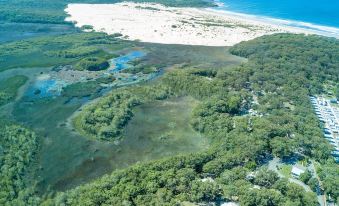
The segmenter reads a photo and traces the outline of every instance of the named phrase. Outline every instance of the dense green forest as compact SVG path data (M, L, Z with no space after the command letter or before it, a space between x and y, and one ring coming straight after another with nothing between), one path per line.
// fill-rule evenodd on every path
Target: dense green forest
M339 169L337 164L333 162L329 161L320 168L318 169L320 174L319 175L321 179L325 189L326 193L331 195L335 200L336 198L336 203L338 204L339 191L338 190L339 181L338 174Z
M103 108L125 111L130 109L129 102L119 101L114 105L109 99L116 99L119 95L144 96L139 93L144 90L159 91L159 87L168 91L160 99L169 96L192 96L202 102L193 111L194 120L192 126L212 140L212 145L208 151L173 157L149 163L138 164L127 169L116 171L93 182L66 192L58 193L55 197L44 200L42 205L180 205L186 202L207 202L225 200L239 201L243 205L318 205L314 193L306 192L300 187L284 179L279 179L276 173L261 167L269 153L282 158L295 154L316 160L325 166L319 172L326 192L338 201L338 177L336 172L339 168L330 155L331 147L322 136L320 125L311 107L309 96L323 92L323 83L328 80L337 82L339 77L339 44L337 40L323 37L286 34L269 35L251 41L238 44L231 49L232 53L249 58L248 62L234 68L227 68L218 70L189 68L171 70L159 81L153 85L132 87L122 93L114 91L107 97L84 110L83 114L90 112L106 126L116 126L110 113L101 113ZM255 109L259 115L246 114L249 108ZM100 131L101 125L94 125L94 131ZM131 113L121 113L130 118ZM207 177L213 178L206 181L201 180ZM123 115L116 118L120 121Z
M67 16L64 11L68 3L113 3L122 2L122 0L60 0L56 1L52 0L37 1L33 0L0 0L0 21L5 21L23 23L44 23L61 24L65 24L64 20ZM211 1L199 0L148 0L148 2L152 2L159 3L169 6L184 7L204 7L215 6ZM142 0L133 0L133 2L145 2Z
M21 126L6 122L1 121L0 130L0 186L1 190L0 193L0 205L37 205L39 202L39 198L34 195L34 184L28 181L27 174L32 166L32 163L36 157L36 153L39 146L38 139L35 133Z

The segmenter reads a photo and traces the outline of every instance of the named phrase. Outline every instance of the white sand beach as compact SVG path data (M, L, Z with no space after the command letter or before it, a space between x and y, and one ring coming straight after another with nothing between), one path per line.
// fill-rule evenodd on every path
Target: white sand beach
M246 15L236 13L219 11L207 9L166 7L159 4L122 2L114 4L69 4L65 10L69 15L66 21L74 22L77 27L88 25L92 26L94 31L100 31L109 34L119 33L123 35L122 38L128 40L135 40L145 42L169 44L201 45L210 46L231 46L240 42L245 41L268 34L289 32L291 33L322 34L320 31L290 26L281 21L272 21L265 19L261 19Z

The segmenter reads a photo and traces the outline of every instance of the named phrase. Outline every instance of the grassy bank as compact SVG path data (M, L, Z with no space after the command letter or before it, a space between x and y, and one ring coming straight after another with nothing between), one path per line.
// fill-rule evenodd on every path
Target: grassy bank
M123 48L127 48L130 44L117 39L113 36L108 36L101 33L76 33L66 35L41 37L25 40L17 41L0 45L0 71L2 71L13 68L22 67L40 67L55 66L69 64L75 64L80 61L89 57L95 57L108 60L110 58L114 56L103 49L118 50Z
M16 98L19 88L25 84L27 82L28 78L26 76L20 75L19 75L3 80L0 81L0 106L4 105L12 101Z

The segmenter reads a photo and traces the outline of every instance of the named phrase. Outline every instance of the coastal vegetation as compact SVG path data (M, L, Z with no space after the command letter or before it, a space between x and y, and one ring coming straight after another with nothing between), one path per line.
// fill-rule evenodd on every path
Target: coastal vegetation
M26 76L21 75L17 75L6 79L4 80L0 80L0 106L1 106L8 103L12 101L16 98L17 94L19 88L25 84L28 79Z
M324 190L334 199L338 201L337 187L338 177L335 173L338 169L330 153L332 148L323 137L317 117L313 114L309 96L323 92L323 82L330 80L336 82L339 77L339 44L337 40L323 37L286 34L276 34L241 43L231 49L231 53L248 58L248 62L236 67L216 70L212 68L208 69L185 68L168 71L162 79L153 85L133 87L128 89L115 91L100 101L84 109L80 116L89 113L89 117L94 115L105 126L123 125L120 130L124 128L124 124L114 124L121 121L114 121L103 112L103 108L117 112L130 111L133 107L130 101L135 96L140 98L139 104L143 104L143 97L150 95L144 92L149 90L153 99L165 99L171 96L190 96L201 101L193 111L192 127L211 140L211 146L207 151L194 153L189 155L181 155L147 163L139 164L123 170L116 171L90 183L65 192L58 193L55 197L44 201L44 205L177 205L186 202L238 201L243 205L318 205L315 194L311 192L305 192L303 188L285 179L280 179L275 173L262 166L271 154L280 157L286 157L296 154L313 159L325 166L319 175L324 182ZM131 113L127 112L118 116L117 120L131 119ZM94 124L94 135L100 134L101 127ZM126 104L117 97L126 95ZM255 109L257 116L249 113L249 108ZM111 137L116 137L111 133L104 133ZM158 88L164 88L160 94Z
M108 48L114 51L123 48L127 48L130 44L122 41L116 38L117 35L106 35L102 33L75 33L73 34L62 35L55 37L51 36L47 37L40 37L27 40L24 40L1 44L0 47L0 71L8 70L8 69L20 67L42 67L55 66L69 64L76 65L76 68L81 69L102 69L108 66L106 62L108 59L117 56L112 54L107 53L103 48Z
M40 194L47 193L51 190L63 191L94 179L112 171L132 165L137 162L150 161L168 156L186 153L208 147L204 142L203 136L193 131L189 123L191 120L190 116L191 108L196 107L185 101L173 99L174 103L170 99L157 103L143 104L134 111L132 120L127 133L119 145L105 141L96 141L96 138L85 138L74 131L69 125L69 117L83 105L97 98L107 94L111 89L106 86L111 83L124 82L124 75L134 77L128 74L124 74L125 70L120 74L122 80L116 79L112 76L95 79L103 72L90 72L91 76L85 78L81 75L89 72L70 71L71 66L56 66L52 68L30 68L10 69L3 72L5 77L17 74L27 75L31 79L29 84L20 91L20 95L13 104L6 106L2 113L19 123L28 126L41 137L41 149L38 155L40 159L38 164L40 168L37 172L38 190ZM213 47L194 47L182 45L166 45L129 42L120 45L117 54L124 54L136 50L126 45L137 44L137 50L141 49L147 53L146 57L131 62L130 69L137 65L154 66L158 68L181 67L181 65L206 65L203 67L212 67L212 65L219 67L239 64L243 59L229 54L227 48ZM33 92L30 88L34 80L40 81L40 77L44 78L49 75L56 79L58 83L62 83L62 79L71 80L79 78L80 82L64 86L59 96L40 98L32 96ZM143 118L153 114L153 118L160 117L161 121L149 122L148 127L144 127ZM166 70L162 68L160 72L155 73L152 82L157 80ZM152 112L143 112L144 107L147 111L148 105L154 105ZM140 138L135 139L135 135L141 134ZM106 51L115 53L116 49L111 50ZM150 133L155 137L148 139ZM146 130L137 133L141 128ZM31 64L27 59L26 63ZM142 84L150 84L146 82Z
M117 89L108 96L103 98L98 102L92 105L87 106L81 113L81 114L74 119L74 125L80 132L80 133L104 140L113 140L121 136L122 131L132 117L133 115L132 109L137 106L148 101L163 99L169 96L169 91L163 87L133 87L125 89Z
M131 119L132 115L131 109L135 106L139 104L140 100L130 93L126 92L117 92L107 97L94 105L88 106L74 121L75 126L81 133L102 139L112 139L116 138L121 135L121 130L127 123Z
M332 161L328 161L327 163L318 168L319 176L323 184L325 191L329 196L330 194L331 199L338 204L339 202L339 194L338 187L339 183L338 172L338 164Z
M151 66L137 65L138 66L134 66L130 68L124 70L124 72L134 74L140 73L140 72L144 74L148 74L153 73L158 71L158 70L155 66Z
M313 113L308 96L326 92L325 84L339 82L339 40L310 35L276 34L259 38L233 46L230 50L232 54L246 58L243 64L230 67L239 63L238 59L220 63L217 58L226 58L227 48L214 49L199 47L148 45L144 43L123 41L118 38L121 34L107 35L100 33L84 33L74 30L71 34L42 37L0 44L0 71L21 67L55 67L67 64L78 70L100 71L109 68L108 60L136 45L147 49L147 58L134 61L124 72L134 74L141 72L145 74L158 72L160 68L175 65L166 71L162 77L153 82L114 89L102 98L103 85L115 81L114 77L106 77L68 85L62 91L60 97L30 101L21 100L15 103L11 115L14 122L0 121L0 205L180 205L184 203L237 202L244 206L261 205L287 205L314 206L318 205L315 193L309 192L265 167L267 161L273 157L287 158L296 155L316 161L323 192L339 204L337 165L331 155L332 147L323 137L321 124ZM0 0L0 22L66 24L64 9L68 3L113 3L119 0L46 1L42 2L30 0ZM0 81L0 107L15 100L19 90L28 80L27 76L17 75ZM194 0L150 0L170 6L205 7L214 5L210 1ZM149 141L158 148L144 146L146 151L136 150L135 156L159 151L164 152L152 159L152 155L140 159L129 156L119 159L119 155L133 151L132 141L142 147ZM299 178L316 192L319 181L306 173ZM132 149L126 151L111 144L128 139ZM201 23L207 26L233 27L234 25L210 21ZM41 179L32 176L51 173L50 178L37 183L33 179ZM72 131L66 121L76 111ZM44 167L40 166L40 174L35 171L39 158L43 158ZM114 159L101 154L115 149ZM51 183L38 193L36 186ZM83 102L99 98L80 109ZM282 168L287 178L292 168ZM122 167L109 167L112 161L117 162ZM338 98L338 85L331 86ZM52 162L57 167L45 167ZM43 152L39 154L41 145L45 147ZM81 29L93 29L87 25ZM64 147L56 147L60 141ZM63 175L64 171L75 173ZM82 154L87 160L79 159Z
M154 148L155 152L161 154L161 156L166 155L175 155L179 153L183 153L187 154L199 150L203 150L209 147L209 141L201 133L194 131L190 123L192 119L192 110L200 103L196 99L189 97L173 97L162 100L157 100L140 105L133 109L133 116L127 125L122 136L122 142L125 138L134 140L140 139L143 144L146 142L151 142L158 145Z
M109 66L109 64L106 59L102 58L94 57L90 57L82 59L75 65L75 67L78 70L82 70L97 71L104 70L108 68Z
M39 198L33 194L35 194L35 190L34 185L28 181L29 178L27 174L32 166L39 147L38 139L35 133L24 127L3 121L1 121L0 130L0 189L1 187L0 196L0 205L37 205Z
M100 96L100 92L104 87L101 86L101 84L106 84L115 81L114 77L103 77L95 80L83 82L80 82L69 85L64 88L62 92L62 96L68 98L81 98L88 97L89 99L93 99L99 96Z

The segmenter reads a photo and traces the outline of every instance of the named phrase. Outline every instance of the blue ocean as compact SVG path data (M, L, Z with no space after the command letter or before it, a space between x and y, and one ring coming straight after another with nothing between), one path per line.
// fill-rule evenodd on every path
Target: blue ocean
M339 0L219 0L215 2L223 3L223 9L234 12L276 18L280 19L297 21L310 23L318 25L326 26L335 27L339 28Z

